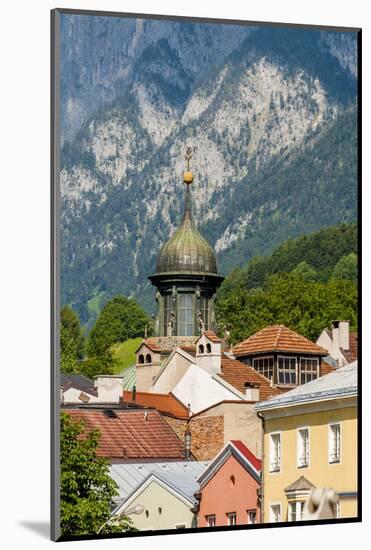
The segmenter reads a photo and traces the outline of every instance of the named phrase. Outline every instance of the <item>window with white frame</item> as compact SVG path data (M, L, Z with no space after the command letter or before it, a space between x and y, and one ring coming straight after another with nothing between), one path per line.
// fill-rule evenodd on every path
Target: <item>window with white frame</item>
M265 356L267 357L253 358L252 365L254 369L264 376L269 379L269 380L273 378L274 368L274 360L273 356Z
M228 525L231 526L237 525L236 524L236 512L232 512L227 514L228 521Z
M307 467L309 464L309 428L300 428L297 432L297 467Z
M247 523L250 524L255 524L256 522L256 517L257 513L256 509L252 509L254 510L248 510L247 513Z
M300 384L304 384L318 378L319 372L319 363L318 358L304 358L300 357Z
M341 430L340 423L329 424L329 463L336 463L340 462L341 450Z
M208 527L215 527L216 523L216 516L214 515L207 515L205 517L207 524Z
M274 433L270 435L270 472L279 472L281 465L281 433Z
M297 501L293 502L289 502L288 513L288 521L291 522L300 521L302 518L304 506L304 502L302 501Z
M270 522L272 523L276 523L281 521L281 505L279 504L272 504L270 507Z
M277 374L278 384L288 384L293 385L297 384L297 362L296 357L280 356L279 355L277 363Z

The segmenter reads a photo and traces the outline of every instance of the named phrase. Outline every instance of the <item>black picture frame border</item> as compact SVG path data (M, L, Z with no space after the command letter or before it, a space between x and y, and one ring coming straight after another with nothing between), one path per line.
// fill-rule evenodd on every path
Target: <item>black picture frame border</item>
M51 289L50 299L51 303L51 372L50 449L51 465L50 488L51 505L50 510L50 539L56 542L157 536L228 531L285 528L309 525L327 525L362 522L362 297L362 28L322 25L228 19L172 15L151 14L63 8L51 9L50 70L50 100L51 110L50 115L51 203L50 239ZM127 533L98 534L75 536L61 536L59 516L60 512L60 426L59 422L60 408L59 370L60 358L60 237L60 179L59 175L60 169L60 18L62 14L111 17L220 24L313 30L333 32L357 32L357 144L358 148L357 165L358 198L357 203L358 279L358 386L357 459L358 465L357 474L358 488L356 517L325 520L300 521L293 523L287 522L229 526L161 530Z

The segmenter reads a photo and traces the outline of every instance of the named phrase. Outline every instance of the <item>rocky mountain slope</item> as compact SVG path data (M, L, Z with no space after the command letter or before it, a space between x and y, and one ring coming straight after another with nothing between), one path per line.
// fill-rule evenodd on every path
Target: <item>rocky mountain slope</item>
M62 301L76 307L84 322L90 322L101 302L116 293L135 295L150 312L153 306L151 290L146 278L153 271L158 250L178 224L183 202L182 176L185 149L189 144L194 148L193 167L196 176L192 191L194 216L201 230L217 250L221 271L225 273L257 253L266 253L285 238L343 221L356 219L356 50L354 34L208 25L127 20L120 25L113 18L100 18L89 26L82 16L63 23L63 36L67 38L62 49L62 113L64 117L61 180L62 208ZM84 59L83 70L77 72L76 59Z

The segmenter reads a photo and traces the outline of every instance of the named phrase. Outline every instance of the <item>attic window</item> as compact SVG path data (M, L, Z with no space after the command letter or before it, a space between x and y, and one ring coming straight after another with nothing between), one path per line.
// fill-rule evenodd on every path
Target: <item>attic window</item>
M138 358L139 363L142 364L144 363L144 355L142 354L140 354Z
M211 353L211 344L209 343L206 344L206 349L207 353Z
M146 361L147 363L151 363L152 362L152 358L150 354L147 354L146 357Z
M204 353L204 346L205 345L201 344L199 346L199 353L202 354Z

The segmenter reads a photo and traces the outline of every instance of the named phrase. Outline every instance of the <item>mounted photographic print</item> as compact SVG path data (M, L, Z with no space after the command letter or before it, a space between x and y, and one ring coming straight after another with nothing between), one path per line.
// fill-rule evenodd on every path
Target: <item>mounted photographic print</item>
M360 30L356 29L56 9L52 13L52 225L53 254L52 297L52 539L67 540L242 529L282 526L360 521L360 442L358 438L358 348L360 324L357 299L359 222Z

